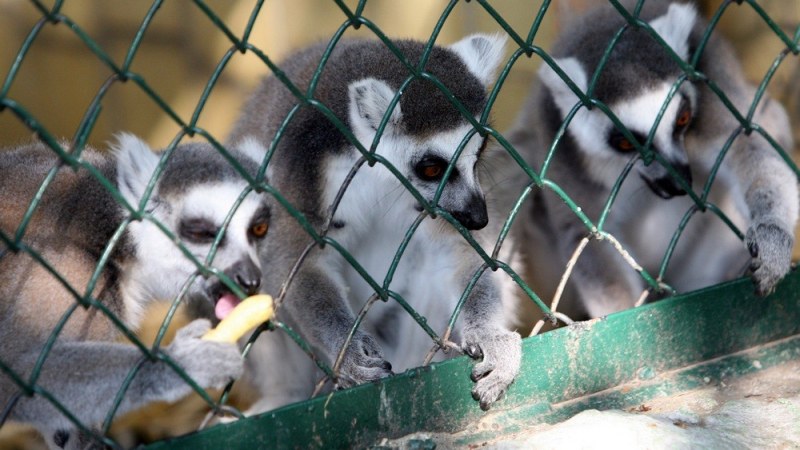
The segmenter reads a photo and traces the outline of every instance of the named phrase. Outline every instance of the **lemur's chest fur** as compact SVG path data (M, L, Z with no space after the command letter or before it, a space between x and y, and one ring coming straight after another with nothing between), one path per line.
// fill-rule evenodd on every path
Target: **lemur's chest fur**
M458 246L453 244L455 237L443 220L425 217L409 238L408 234L421 213L415 208L416 200L408 191L384 166L376 165L370 168L365 164L352 179L336 211L330 236L338 241L379 286L385 286L404 300L422 316L427 319L427 324L438 334L442 333L464 288L454 278L458 263ZM433 344L426 332L402 307L395 298L374 304L361 327L380 341L388 359L398 371L419 365ZM346 296L353 313L357 314L375 291L372 287L336 250L328 248L320 263L338 271L347 289ZM329 164L325 196L332 202L355 161L353 157L342 157ZM405 250L399 250L405 241ZM397 345L402 337L403 345Z

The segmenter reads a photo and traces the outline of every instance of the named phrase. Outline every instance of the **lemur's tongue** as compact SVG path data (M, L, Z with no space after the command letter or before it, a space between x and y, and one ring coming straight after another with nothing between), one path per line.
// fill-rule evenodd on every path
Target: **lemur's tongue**
M221 320L228 316L233 309L238 305L240 301L238 297L231 293L226 293L218 300L215 306L215 314L217 318Z

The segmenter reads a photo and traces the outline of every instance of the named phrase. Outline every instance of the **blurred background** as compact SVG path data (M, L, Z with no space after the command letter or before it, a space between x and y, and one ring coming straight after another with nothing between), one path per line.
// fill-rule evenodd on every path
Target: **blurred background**
M150 88L183 120L188 122L194 113L203 90L232 42L193 1L166 1L155 14L129 69L142 76ZM71 139L100 88L112 73L67 24L46 23L36 37L8 91L8 97L18 103L55 136ZM250 41L277 63L293 50L313 42L328 40L347 19L336 3L313 0L265 0L255 23ZM127 131L140 135L155 148L166 146L181 129L140 87L131 82L115 82L103 97L101 114L89 137L89 143L103 148L116 132ZM120 67L151 5L143 1L105 0L65 1L61 10ZM245 99L268 69L256 56L237 52L227 64L199 117L198 125L223 141ZM749 5L733 4L727 9L718 29L735 43L750 79L760 80L784 46ZM408 0L401 2L368 2L363 14L391 38L414 38L427 40L448 4L444 1ZM30 1L0 0L0 81L8 82L7 76L24 41L43 14ZM496 103L493 116L498 129L504 130L513 121L540 58L521 58L514 67ZM447 45L472 32L503 32L495 20L476 2L459 2L446 22L436 43ZM796 56L785 59L768 90L792 111L793 123L800 123L800 67ZM578 12L607 0L559 0L552 2L533 43L547 49L560 25ZM526 37L542 3L538 1L500 1L491 4L518 34ZM240 37L253 11L255 1L210 0L205 3L235 35ZM800 1L764 0L758 2L790 37L794 35L800 22ZM0 145L5 146L29 139L32 133L9 109L0 112ZM723 0L705 0L698 3L707 16L715 12ZM344 37L375 37L364 27L358 30L348 29ZM358 2L345 2L354 11ZM42 1L48 9L53 1Z
M186 122L192 116L205 86L232 43L192 1L164 2L156 14L131 67ZM112 73L67 26L47 24L36 39L9 93L9 97L19 102L54 134L68 138L74 135L80 121L99 88ZM329 39L347 18L335 3L312 0L274 1L266 0L258 16L250 41L278 63L290 52L308 44ZM103 100L103 111L90 137L91 143L101 146L117 132L124 130L143 136L154 147L166 146L180 129L139 87L129 83L115 83ZM108 0L65 1L62 13L71 18L120 66L129 47L150 6L147 2ZM218 138L224 138L247 96L269 69L253 54L236 53L225 68L197 123ZM400 2L368 2L364 14L389 37L427 39L448 3L443 1L415 0ZM0 0L0 77L4 78L25 38L41 15L29 2ZM450 44L473 31L503 31L478 4L459 3L445 23L437 43ZM211 0L206 3L237 37L241 35L254 8L254 1ZM535 66L526 60L511 78L496 113L506 124L521 101L520 97ZM495 7L523 37L527 34L541 3L504 2ZM28 138L31 133L15 116L6 112L0 115L0 144L7 144ZM536 41L545 47L553 35L554 20L546 20ZM359 30L348 29L344 37L375 38L371 31L363 27ZM344 2L354 11L357 2Z

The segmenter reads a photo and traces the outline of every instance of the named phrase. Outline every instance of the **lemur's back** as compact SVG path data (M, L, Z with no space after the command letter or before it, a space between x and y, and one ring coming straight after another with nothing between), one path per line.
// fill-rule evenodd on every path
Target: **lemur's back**
M119 214L111 196L84 168L76 171L65 165L61 166L52 181L37 202L33 200L49 172L59 165L59 158L44 144L34 143L0 153L0 189L3 193L0 228L7 237L14 238L30 205L35 203L35 208L18 243L22 248L16 251L3 245L2 250L8 252L0 260L0 286L4 287L0 299L0 337L4 362L13 360L14 355L32 345L40 346L53 330L52 326L76 303L75 297L69 294L64 283L72 287L78 295L83 296L95 270L98 258L119 222ZM103 315L92 309L76 308L59 336L60 340L109 340L116 334L116 329ZM118 276L116 263L123 255L126 244L122 238L92 293L93 297L102 298L113 312L120 315L122 306L114 293L106 291L109 278ZM114 168L110 158L88 147L81 156L95 165L104 176L115 183ZM36 253L54 269L53 274L27 251ZM93 205L89 210L84 205ZM56 275L63 277L63 283Z
M49 172L54 168L59 166L59 157L45 144L36 142L0 152L0 189L3 193L3 208L0 217L0 227L5 232L15 232ZM71 212L73 214L80 211L73 202L79 200L74 193L79 190L83 190L85 195L92 195L95 199L104 194L98 190L100 183L94 183L87 171L82 169L77 171L63 164L43 194L42 198L36 202L37 206L35 213L31 217L32 221L28 228L28 233L38 233L44 231L37 225L43 221L68 220L64 215ZM113 182L114 170L113 164L109 164L105 155L87 147L82 154L82 158L93 164L107 177ZM95 214L105 214L106 210L93 212Z

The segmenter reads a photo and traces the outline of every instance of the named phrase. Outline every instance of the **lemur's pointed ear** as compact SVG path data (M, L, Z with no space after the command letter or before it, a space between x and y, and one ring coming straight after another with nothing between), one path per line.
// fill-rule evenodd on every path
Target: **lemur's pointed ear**
M505 35L497 34L474 34L463 39L447 47L456 53L462 60L472 74L476 76L483 85L487 86L495 80L496 72L503 57L507 38Z
M565 114L578 102L579 98L574 92L552 67L544 62L539 69L538 74L540 79L548 89L553 97L556 104L562 113ZM577 86L582 92L586 92L588 84L588 79L587 74L580 62L576 58L569 57L567 58L557 58L553 60L558 66Z
M259 141L255 136L248 135L243 138L236 144L235 151L240 154L259 164L260 165L266 156L267 150Z
M117 136L117 144L112 148L115 154L117 166L117 183L120 193L126 201L134 207L138 205L150 180L158 165L160 158L145 142L131 134L124 133Z
M395 91L383 81L373 78L366 78L352 83L348 86L350 105L349 112L352 125L357 129L377 131L381 122L395 95ZM401 124L402 116L399 101L392 111L385 130L390 131Z
M254 135L247 135L239 140L232 149L236 158L241 160L240 155L243 157L256 163L256 167L260 167L266 156L268 150ZM272 165L268 165L265 178L268 180L271 179ZM257 172L253 171L250 175L255 177Z
M650 25L675 52L680 57L685 60L688 58L689 44L688 40L692 30L696 22L698 14L696 8L691 4L686 4L674 3L669 6L667 13L651 21Z

